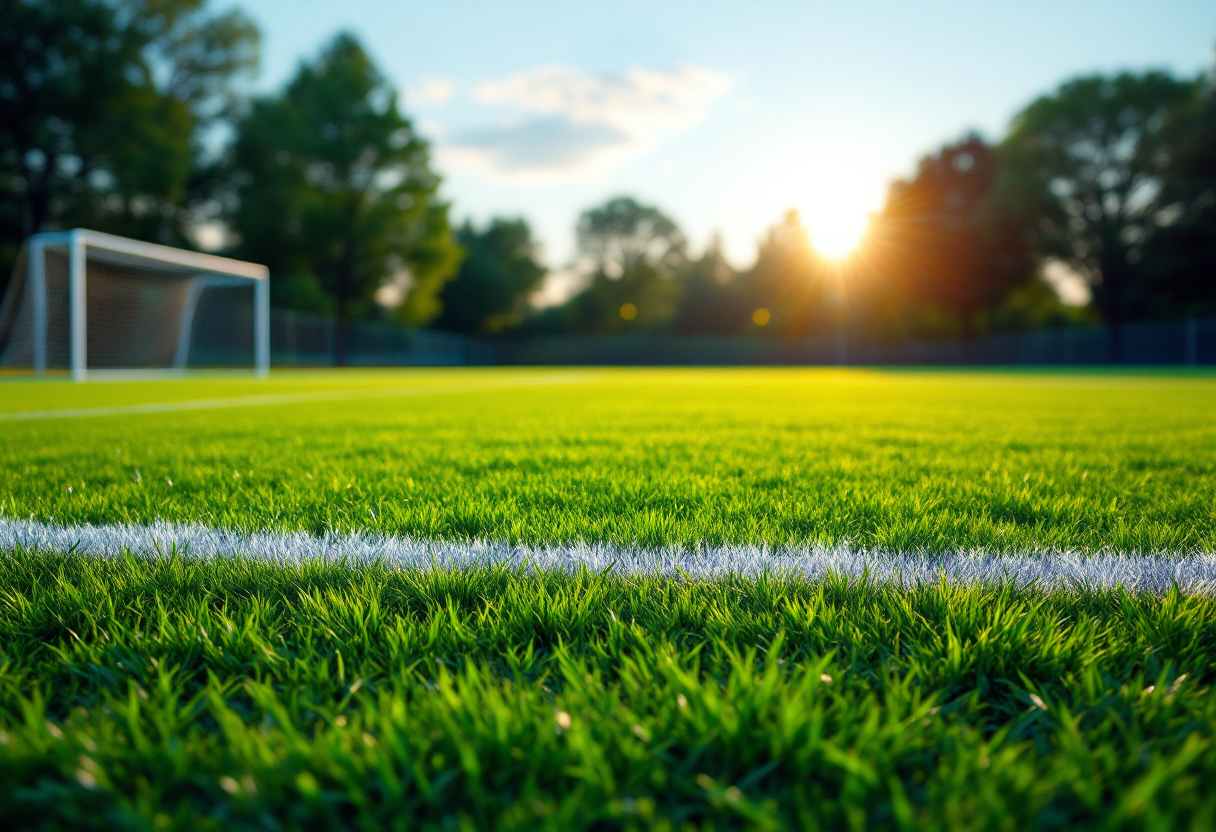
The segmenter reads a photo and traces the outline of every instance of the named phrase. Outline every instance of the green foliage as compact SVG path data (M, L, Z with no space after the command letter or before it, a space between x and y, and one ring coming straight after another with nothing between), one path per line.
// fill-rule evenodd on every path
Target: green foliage
M909 591L861 582L726 578L707 582L588 574L416 571L334 565L274 566L239 560L96 559L17 552L0 555L0 799L8 825L39 829L181 827L219 829L295 828L708 829L854 828L877 829L1200 829L1216 823L1216 795L1203 785L1216 778L1216 699L1212 695L1216 602L1206 597L1137 597L1118 592L1045 594L999 586L962 588L933 584Z
M687 264L686 239L676 223L655 207L642 205L630 197L619 197L581 214L576 229L579 258L590 283L561 309L550 312L547 319L542 319L542 328L604 333L658 328L666 324L676 312L681 292L676 277Z
M690 263L679 277L681 301L671 328L675 333L701 335L731 335L746 331L753 311L744 292L739 275L726 259L719 237L715 237L700 258Z
M1080 325L1096 325L1101 323L1096 311L1086 307L1070 306L1062 303L1054 288L1043 279L1039 278L1028 281L1012 290L993 312L989 320L989 326L995 331L1022 331Z
M652 546L730 542L786 544L839 543L895 549L1025 551L1047 546L1086 551L1216 551L1216 381L1210 373L1133 375L1097 372L959 372L784 369L543 371L470 369L350 373L277 373L267 382L213 379L82 386L8 381L1 386L0 413L270 395L331 397L254 407L4 423L0 455L0 513L65 523L169 520L250 529L372 531L436 539L481 539L538 542L588 540Z
M457 232L457 240L465 252L465 257L455 278L444 286L440 298L444 310L432 324L437 328L460 332L490 334L518 325L523 319L529 297L539 288L547 270L537 261L537 245L525 220L496 218L483 230L479 230L469 221Z
M1153 228L1163 222L1160 180L1167 153L1162 130L1172 112L1195 94L1196 85L1156 71L1140 75L1092 76L1068 81L1052 94L1037 99L1017 116L1002 149L1004 173L998 189L1038 227L1042 253L1062 259L1088 281L1105 318L1117 325L1131 316L1127 296L1135 265Z
M53 3L3 0L0 8L0 125L0 202L9 209L3 221L8 247L45 227L82 225L168 243L183 243L189 211L201 198L199 133L224 112L233 80L256 65L258 36L246 17L238 11L209 14L205 0L65 0Z
M840 325L845 299L840 283L841 273L833 273L815 249L812 240L797 211L788 211L780 224L774 225L760 244L755 264L740 278L742 293L746 299L742 310L749 320L753 310L763 308L770 312L772 321L763 327L764 333L790 337L805 337L817 333L831 333Z
M1133 289L1134 302L1143 314L1159 317L1216 313L1216 76L1209 76L1192 99L1171 116L1163 129L1170 155L1163 171L1161 201L1173 220L1149 231Z
M881 280L887 289L898 293L905 316L912 317L914 308L926 306L948 309L963 335L971 335L983 317L1003 301L1013 288L1028 281L1034 269L1031 234L992 193L998 170L997 152L974 133L922 160L913 180L895 183L867 243L865 262L871 277Z
M401 314L406 323L422 324L439 312L436 296L457 265L459 253L448 225L446 206L437 200L439 178L430 168L428 147L397 108L397 94L352 35L339 35L312 64L303 66L281 96L258 100L240 122L229 163L235 186L228 220L240 239L239 251L248 258L270 265L272 275L313 275L331 297L340 320L369 312L375 292L395 275L408 274L411 286ZM345 342L340 336L338 345L340 364Z

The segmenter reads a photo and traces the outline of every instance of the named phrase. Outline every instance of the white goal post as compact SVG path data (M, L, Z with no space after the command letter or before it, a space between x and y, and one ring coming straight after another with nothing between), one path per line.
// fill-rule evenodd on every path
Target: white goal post
M266 266L82 229L42 233L29 237L0 310L0 367L25 368L40 374L52 369L69 369L74 380L84 380L91 372L181 370L198 366L250 366L259 376L268 373L270 357L268 270Z

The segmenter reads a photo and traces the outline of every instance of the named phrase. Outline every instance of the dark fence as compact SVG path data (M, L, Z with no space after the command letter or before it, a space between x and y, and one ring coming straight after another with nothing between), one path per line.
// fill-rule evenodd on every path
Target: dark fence
M796 340L756 337L710 337L659 335L563 336L485 339L399 327L386 323L350 322L348 332L347 363L352 366L566 365L703 365L1097 365L1116 364L1178 366L1216 366L1216 317L1124 325L1117 344L1108 327L1076 327L984 336L967 342L952 340L881 343L840 334ZM335 362L336 322L330 317L280 310L272 310L272 363L278 366L332 366Z
M347 363L351 366L451 366L495 364L493 342L447 333L413 329L382 322L352 321L347 324ZM277 309L271 309L271 361L273 366L332 366L336 363L338 328L336 319L328 316Z

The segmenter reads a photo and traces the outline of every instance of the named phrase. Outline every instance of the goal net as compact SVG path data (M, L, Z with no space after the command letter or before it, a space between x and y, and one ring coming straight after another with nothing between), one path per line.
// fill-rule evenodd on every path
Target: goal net
M265 374L269 365L269 313L268 275L265 266L84 230L38 234L27 240L0 308L0 369L23 369L37 373L68 369L77 380L99 372L248 367Z

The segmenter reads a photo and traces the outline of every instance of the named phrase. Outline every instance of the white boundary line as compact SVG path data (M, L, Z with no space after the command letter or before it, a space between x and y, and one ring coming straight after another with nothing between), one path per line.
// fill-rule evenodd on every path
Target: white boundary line
M82 408L0 413L0 422L32 421L207 410L318 402L410 397L451 393L478 392L515 387L571 384L586 380L588 374L564 374L533 377L521 377L473 384L354 389L246 396Z
M1186 555L1044 551L1002 555L968 551L939 554L869 551L843 547L772 548L762 545L701 546L689 549L643 549L585 542L535 546L488 542L426 541L365 533L331 534L317 538L300 532L245 532L162 522L144 526L126 524L62 526L51 523L0 518L0 553L22 549L106 557L128 553L161 558L173 552L192 558L246 557L286 566L312 561L356 563L381 562L399 568L466 568L482 566L603 571L627 575L657 574L698 580L727 575L789 574L815 580L832 574L909 586L945 581L964 584L1009 582L1053 590L1104 590L1120 586L1135 592L1162 593L1176 585L1183 593L1216 595L1216 553Z

